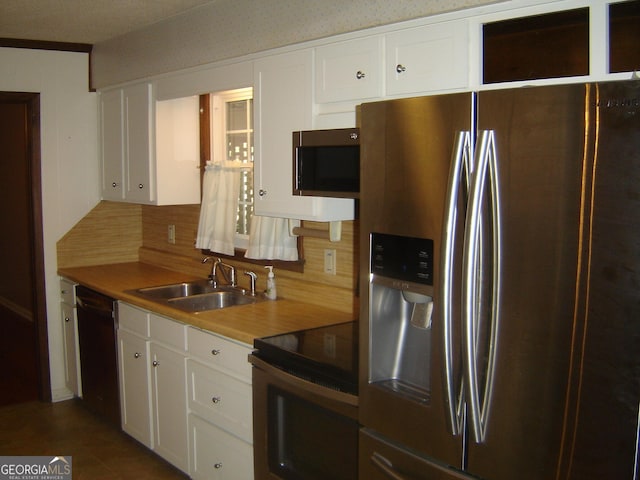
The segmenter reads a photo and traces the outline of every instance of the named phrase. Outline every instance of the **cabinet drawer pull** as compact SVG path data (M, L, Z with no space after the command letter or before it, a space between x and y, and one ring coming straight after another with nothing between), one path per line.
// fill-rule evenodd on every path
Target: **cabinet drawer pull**
M152 363L153 366L155 367L159 366L159 362L155 360Z
M263 197L267 195L267 191L263 189L260 189L259 192L258 191L260 197Z
M69 317L65 317L65 322L69 322L70 320L70 318Z
M366 76L365 72L359 71L356 74L356 78L359 80L365 78Z
M221 469L222 467L222 463L220 462L216 463L214 465L215 470L216 469Z
M212 401L215 405L216 404L220 403L221 399L220 397L212 397Z
M143 189L144 187L144 186L141 182L138 186L139 189Z
M135 352L134 354L134 358L140 358L141 354L139 352Z
M401 64L398 64L396 67L396 72L398 73L402 73L406 71L406 67Z
M115 188L119 185L115 182L113 182L112 185L113 188Z
M214 349L211 351L212 355L216 356L220 354L221 353L219 349Z

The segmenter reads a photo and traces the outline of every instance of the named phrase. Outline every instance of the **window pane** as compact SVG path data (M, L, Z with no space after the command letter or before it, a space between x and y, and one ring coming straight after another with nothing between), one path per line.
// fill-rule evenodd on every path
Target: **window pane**
M248 235L249 233L251 223L251 219L253 215L253 170L243 170L241 176L241 180L239 196L239 202L236 233L243 235Z
M244 99L239 101L226 102L227 110L227 130L247 130L247 103Z
M252 160L252 153L249 146L246 133L231 133L227 135L227 160L233 160L245 163Z

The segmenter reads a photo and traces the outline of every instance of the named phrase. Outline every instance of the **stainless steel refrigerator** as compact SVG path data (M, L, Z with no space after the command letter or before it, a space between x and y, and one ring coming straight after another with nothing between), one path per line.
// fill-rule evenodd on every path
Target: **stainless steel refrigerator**
M361 107L360 271L360 479L405 478L420 479L482 478L487 480L634 479L638 478L638 423L640 395L640 81L534 87L403 99L365 104Z

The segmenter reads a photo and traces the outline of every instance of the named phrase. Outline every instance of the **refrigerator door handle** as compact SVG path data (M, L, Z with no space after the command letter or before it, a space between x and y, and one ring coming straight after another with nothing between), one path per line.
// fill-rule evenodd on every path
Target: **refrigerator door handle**
M459 212L457 206L462 187L465 186L462 194L466 196L469 185L471 149L471 133L467 131L460 131L457 135L454 148L449 175L445 204L445 221L442 238L443 252L441 263L442 278L441 293L442 316L443 322L444 368L446 399L449 431L454 435L459 435L462 430L462 387L457 388L453 362L453 357L455 349L453 343L453 276L456 233L456 222ZM459 214L464 215L464 211Z
M496 359L500 288L500 208L496 153L494 131L481 131L475 154L475 164L469 196L469 204L466 220L465 229L462 294L463 298L463 330L466 398L469 409L470 423L474 441L478 443L484 442L490 409ZM487 280L482 277L485 269L483 252L488 247L482 244L483 228L491 227L491 249L492 267L491 290L492 296L486 349L487 355L484 387L482 392L479 384L478 353L480 318L479 306L481 301L480 283ZM483 218L482 211L483 200L486 194L487 176L489 188L490 219Z

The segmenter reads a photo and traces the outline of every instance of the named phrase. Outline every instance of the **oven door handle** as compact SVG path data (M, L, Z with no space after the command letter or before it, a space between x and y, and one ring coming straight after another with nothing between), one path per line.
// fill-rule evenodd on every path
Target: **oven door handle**
M340 402L349 405L358 407L358 397L352 394L331 389L303 379L294 375L288 373L276 367L253 355L249 355L249 361L257 368L263 371L267 374L290 385L295 388L302 389L305 391L327 400Z

